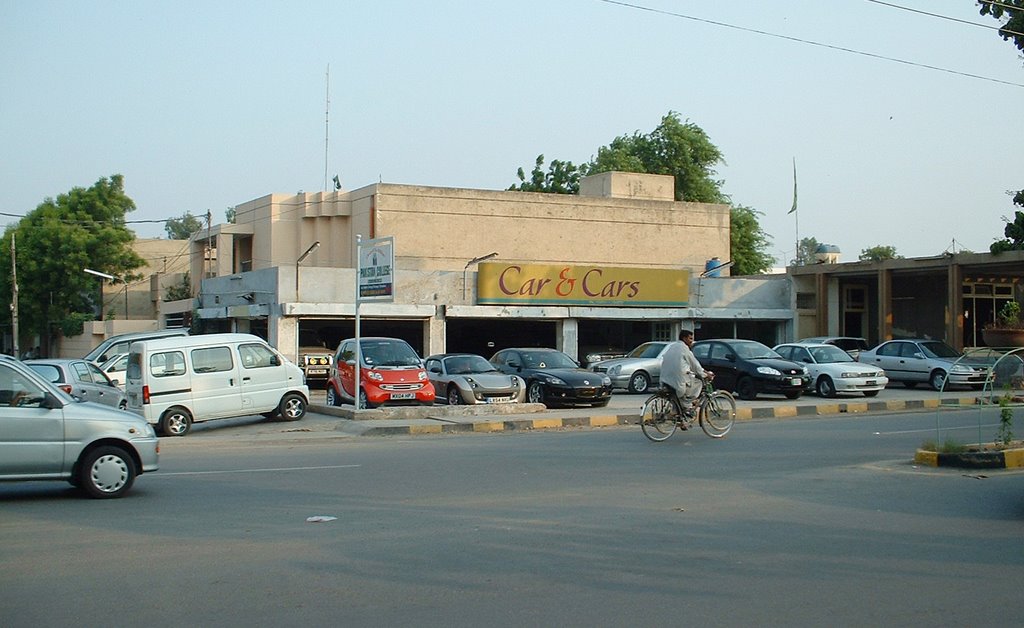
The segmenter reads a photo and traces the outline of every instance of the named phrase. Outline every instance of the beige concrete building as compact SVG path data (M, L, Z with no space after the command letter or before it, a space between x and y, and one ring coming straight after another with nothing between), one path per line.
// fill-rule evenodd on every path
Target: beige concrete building
M361 335L403 336L425 355L443 351L469 351L488 356L499 348L516 345L555 346L579 358L596 349L627 350L646 340L674 336L681 325L715 327L717 335L738 333L770 342L784 339L792 318L789 282L785 277L764 277L739 282L717 277L699 277L710 258L730 259L730 214L728 206L675 201L671 176L607 173L583 179L579 196L444 188L379 183L355 190L267 196L236 206L236 223L215 225L193 237L191 277L200 302L197 314L204 329L250 331L264 336L285 354L296 358L297 347L315 337L329 347L354 334L357 238L394 238L394 301L360 305ZM576 294L512 294L489 298L483 278L493 275L525 281L526 273L547 274L548 288L577 286Z

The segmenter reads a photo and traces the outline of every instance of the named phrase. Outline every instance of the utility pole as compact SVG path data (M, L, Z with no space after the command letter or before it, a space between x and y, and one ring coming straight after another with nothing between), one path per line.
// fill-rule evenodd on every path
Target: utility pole
M13 356L20 359L19 340L18 299L18 287L16 271L16 253L15 232L12 231L11 249L12 269L12 302L11 306L12 322L13 344Z

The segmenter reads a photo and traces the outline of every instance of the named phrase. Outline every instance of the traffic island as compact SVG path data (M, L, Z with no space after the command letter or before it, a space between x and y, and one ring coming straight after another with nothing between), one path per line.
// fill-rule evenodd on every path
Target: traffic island
M1024 467L1024 444L1016 442L1013 446L1005 448L995 444L975 446L970 446L963 451L955 452L940 452L918 449L914 458L915 464L937 467L948 467L978 469L993 469L1016 468Z

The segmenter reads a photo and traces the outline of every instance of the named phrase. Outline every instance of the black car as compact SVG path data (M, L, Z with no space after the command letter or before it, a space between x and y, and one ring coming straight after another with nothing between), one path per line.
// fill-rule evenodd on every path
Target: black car
M717 339L696 342L692 347L693 353L703 367L714 372L716 387L736 392L741 399L753 400L761 393L783 394L789 399L797 399L810 382L810 376L806 368L800 364L783 359L779 354L760 342L735 339Z
M543 403L547 405L558 405L587 404L600 407L608 405L612 392L612 383L608 376L583 369L571 357L558 350L541 348L511 348L498 351L489 361L504 373L519 375L526 381L527 390L526 401L532 403Z

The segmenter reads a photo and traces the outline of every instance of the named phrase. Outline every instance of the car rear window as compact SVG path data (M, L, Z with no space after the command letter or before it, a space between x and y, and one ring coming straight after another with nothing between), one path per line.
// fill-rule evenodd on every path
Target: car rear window
M52 383L63 383L64 379L63 378L62 372L58 367L47 364L28 364L29 368L38 373L48 381Z

